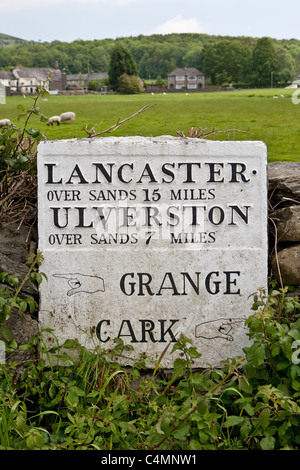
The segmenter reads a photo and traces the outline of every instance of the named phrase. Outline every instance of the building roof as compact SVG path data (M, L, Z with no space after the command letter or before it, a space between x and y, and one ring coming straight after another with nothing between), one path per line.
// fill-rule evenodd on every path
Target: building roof
M186 67L182 68L177 68L168 74L168 76L177 75L185 75L183 76L192 75L203 75L203 73L197 69L192 67Z
M61 80L62 74L62 73L59 69L47 68L15 68L13 71L14 77L18 79L19 78L34 78L38 80L46 80L50 72L52 72L50 79L52 81Z
M106 72L91 72L88 74L89 73L83 74L71 74L67 75L67 79L68 81L75 80L100 80L108 78L108 73Z
M13 75L12 71L10 71L0 70L0 79L6 79L11 80L15 79L14 75Z

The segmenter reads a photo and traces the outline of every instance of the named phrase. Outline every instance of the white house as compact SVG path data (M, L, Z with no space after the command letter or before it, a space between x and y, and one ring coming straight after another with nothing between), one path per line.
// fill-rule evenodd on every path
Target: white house
M0 83L6 87L9 88L15 88L16 86L17 81L16 78L12 72L13 71L10 71L0 70Z
M205 76L202 72L195 68L187 67L182 68L175 68L172 72L168 74L167 79L168 77L168 89L175 89L180 90L178 89L196 90L205 87Z
M19 91L22 93L34 93L37 87L45 84L45 88L49 91L54 90L64 90L66 87L66 74L57 68L15 68L10 71L0 71L0 82L7 87L9 87L11 91ZM50 80L48 80L49 74L51 72Z

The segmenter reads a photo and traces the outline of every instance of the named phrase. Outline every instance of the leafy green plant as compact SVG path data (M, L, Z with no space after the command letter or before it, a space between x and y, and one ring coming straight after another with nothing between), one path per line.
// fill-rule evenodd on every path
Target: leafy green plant
M3 285L0 290L0 320L1 332L5 337L5 323L14 309L16 309L23 313L28 311L32 314L37 311L38 305L33 297L21 295L22 288L28 280L40 284L43 276L46 277L44 273L37 271L42 262L42 256L39 252L36 254L32 254L26 263L29 265L27 274L21 282L17 276L4 272L0 272L0 281Z
M34 116L38 116L41 122L47 122L47 118L42 114L40 109L37 105L38 100L42 97L48 94L44 84L36 89L37 93L32 104L27 110L22 103L17 106L19 113L18 119L25 118L23 126L19 127L13 123L2 128L0 134L0 216L2 224L23 221L32 223L36 218L36 175L37 171L36 167L37 145L44 138L44 134L40 131L29 127L30 119Z
M70 450L80 449L115 450L238 450L300 449L299 422L300 418L299 397L300 374L298 360L293 344L299 337L299 298L286 296L286 290L272 290L269 295L260 292L254 296L253 313L246 321L252 345L245 349L245 356L228 359L221 368L198 370L193 369L193 360L199 353L188 338L180 336L170 352L177 355L171 372L162 370L160 357L152 372L144 368L145 356L130 367L121 366L115 358L126 352L126 347L119 338L108 352L99 348L94 351L88 351L75 340L69 340L63 345L46 350L43 336L54 332L48 331L39 333L37 342L41 356L40 361L28 363L18 381L14 382L13 365L2 366L0 370L0 409L2 437L2 448L23 448ZM50 358L59 358L60 365Z
M30 108L26 109L27 108L19 103L17 107L19 111L18 119L25 118L24 126L21 128L13 124L8 125L2 128L0 135L0 177L11 175L15 173L23 172L31 168L36 154L36 146L43 137L42 131L29 128L30 118L34 115L39 116L41 122L47 122L48 118L41 113L41 109L37 105L38 100L42 97L48 95L44 85L36 88L37 93L34 99L33 104Z

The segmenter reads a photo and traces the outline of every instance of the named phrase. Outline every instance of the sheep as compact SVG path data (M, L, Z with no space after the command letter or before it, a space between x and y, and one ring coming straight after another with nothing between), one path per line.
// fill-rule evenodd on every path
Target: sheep
M74 123L75 117L76 116L74 112L65 112L60 115L60 118L61 122L69 120Z
M49 125L53 126L53 125L56 121L57 125L60 125L60 120L61 122L60 116L54 116L50 117L47 123L48 127Z
M0 127L7 126L11 125L11 121L8 119L3 119L1 120L0 121Z

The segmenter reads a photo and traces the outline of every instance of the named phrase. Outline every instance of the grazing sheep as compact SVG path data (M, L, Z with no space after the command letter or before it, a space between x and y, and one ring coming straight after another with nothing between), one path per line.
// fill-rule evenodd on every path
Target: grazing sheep
M76 116L74 112L65 112L60 115L60 118L61 122L69 120L74 123L75 117Z
M53 116L51 117L50 117L47 123L48 127L49 125L53 126L53 125L56 121L57 125L60 125L60 116Z
M7 126L9 126L11 123L12 122L8 119L4 119L0 120L0 127Z

